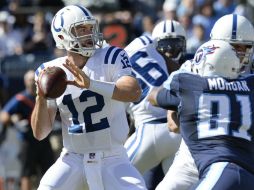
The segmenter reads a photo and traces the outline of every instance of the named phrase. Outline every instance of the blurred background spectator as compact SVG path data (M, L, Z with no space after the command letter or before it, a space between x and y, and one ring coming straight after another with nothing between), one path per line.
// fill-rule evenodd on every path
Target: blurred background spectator
M23 51L25 53L43 53L52 51L52 47L54 46L53 41L53 39L50 30L50 24L46 21L45 14L41 11L36 13L35 14L35 15L30 17L30 21L32 25L30 31L24 40Z
M23 41L22 34L18 31L13 28L14 23L15 21L15 17L10 14L9 12L5 11L1 11L0 14L0 58L3 57L13 55L19 55L23 53L22 47Z
M191 35L187 40L187 52L192 54L196 54L195 53L199 46L206 42L205 37L205 29L203 25L201 24L194 24L193 29L192 37Z
M142 22L142 31L143 31L142 35L146 35L150 37L151 37L153 29L155 25L156 20L150 16L148 15L147 15L143 17Z
M240 3L238 2L240 1L230 0L216 0L218 1L213 1L211 2L218 17L220 17L227 14L233 13L236 7L236 4Z
M196 9L196 0L181 0L178 7L177 8L177 16L179 17L185 14L187 14L193 16L195 14L197 14Z
M217 16L216 11L215 11L213 6L214 0L207 0L202 3L198 6L197 10L198 8L197 14L193 16L192 20L193 24L198 25L202 25L204 29L205 35L205 40L208 40L209 38L210 32L214 24L219 17Z
M177 0L165 0L164 4L163 2L163 6L162 8L163 14L162 18L165 19L177 20L177 15L176 13L178 5Z
M17 155L20 162L20 174L16 176L16 178L20 175L20 190L32 190L32 177L37 177L37 183L41 177L54 162L54 156L51 144L48 137L40 141L34 138L32 130L30 123L31 114L35 103L36 89L34 77L35 77L35 72L32 70L28 70L24 76L24 81L25 89L14 96L5 104L0 114L0 121L2 125L2 131L7 131L6 129L12 126L17 130L19 139L19 151ZM1 134L1 140L5 137Z

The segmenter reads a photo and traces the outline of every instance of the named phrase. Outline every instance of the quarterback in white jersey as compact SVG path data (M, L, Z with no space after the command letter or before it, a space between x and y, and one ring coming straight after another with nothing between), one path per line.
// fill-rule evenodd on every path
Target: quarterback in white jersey
M157 24L154 29L152 35L152 39L147 36L142 36L136 39L128 45L125 49L129 56L133 72L138 80L143 91L141 97L140 101L131 103L130 108L130 113L134 119L136 131L126 142L125 145L129 158L134 165L142 174L157 165L161 163L165 174L166 173L179 146L181 138L179 134L171 133L167 128L167 111L151 105L147 99L149 92L153 89L162 85L164 81L168 78L169 74L180 67L185 51L185 32L182 26L176 21L170 20L166 20Z
M59 58L41 65L36 72L36 78L39 79L41 73L45 72L44 68L54 66L61 67L67 74L68 85L64 93L58 98L51 100L46 100L39 88L37 96L35 108L32 114L31 120L34 136L38 139L42 139L46 137L52 129L52 123L58 109L60 114L62 126L63 144L63 150L60 156L56 162L46 173L43 177L40 183L39 190L82 190L146 190L143 178L137 170L130 162L123 144L127 137L129 128L126 117L124 102L130 102L139 100L141 90L136 79L131 74L131 68L128 57L125 51L119 48L112 46L102 47L102 36L98 30L98 22L86 8L78 5L71 5L65 7L57 12L52 22L51 29L57 47L67 50L67 56Z
M250 21L243 16L234 14L230 14L224 16L217 20L212 29L210 35L211 39L218 40L223 40L229 42L237 51L238 56L240 57L242 68L242 74L248 74L251 70L252 64L251 66L252 61L254 40L254 29ZM172 164L169 170L164 178L161 182L157 187L156 190L186 190L190 188L194 183L198 181L198 172L196 166L187 146L183 140L182 141L180 147ZM183 69L187 70L191 72L196 72L190 68L192 63L188 62ZM175 122L171 118L171 125L175 127ZM222 27L225 30L221 30Z

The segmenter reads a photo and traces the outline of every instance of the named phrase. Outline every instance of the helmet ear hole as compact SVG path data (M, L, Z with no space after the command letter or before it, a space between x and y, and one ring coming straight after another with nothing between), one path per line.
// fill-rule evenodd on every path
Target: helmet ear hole
M62 40L64 39L63 35L58 35L58 38Z

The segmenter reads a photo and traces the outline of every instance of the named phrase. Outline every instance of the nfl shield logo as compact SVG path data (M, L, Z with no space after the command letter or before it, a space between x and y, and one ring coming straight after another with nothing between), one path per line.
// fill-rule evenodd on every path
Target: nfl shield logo
M94 159L95 157L95 153L89 153L89 159Z

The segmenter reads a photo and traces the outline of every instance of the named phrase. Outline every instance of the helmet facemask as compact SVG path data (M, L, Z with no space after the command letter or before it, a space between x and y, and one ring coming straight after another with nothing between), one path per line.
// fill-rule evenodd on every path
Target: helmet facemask
M70 26L70 31L68 32L71 39L69 42L69 47L68 51L72 51L76 53L78 53L84 56L88 56L88 57L92 56L95 50L96 49L102 47L103 40L103 36L101 32L100 34L99 31L98 22L94 19L89 19L91 20L74 23ZM86 31L90 30L90 32Z
M224 15L224 16L217 20L212 29L210 35L211 39L223 40L226 41L232 45L236 49L237 55L240 59L241 67L241 73L249 73L251 69L251 65L253 53L254 37L254 29L251 22L246 18L243 16L235 14L227 14L229 15Z
M165 36L158 38L155 43L156 49L163 57L166 61L167 62L172 62L176 63L180 65L183 63L184 55L185 57L186 47L186 41L184 37L183 36L179 36L165 35Z
M241 65L241 72L245 72L249 67L249 69L253 54L253 42L245 42L234 40L236 41L230 40L229 42L235 49L238 57L239 57Z

